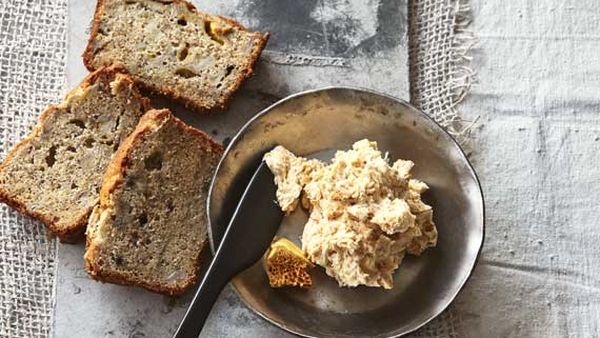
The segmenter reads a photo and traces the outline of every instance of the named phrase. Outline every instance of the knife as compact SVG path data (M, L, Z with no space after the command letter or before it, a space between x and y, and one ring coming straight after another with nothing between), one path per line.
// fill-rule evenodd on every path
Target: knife
M229 281L239 273L254 265L265 253L273 239L279 227L284 214L275 201L277 188L275 184L273 175L265 163L261 162L245 190L239 203L236 208L207 271L186 313L173 338L194 338L198 337L211 310L220 293Z

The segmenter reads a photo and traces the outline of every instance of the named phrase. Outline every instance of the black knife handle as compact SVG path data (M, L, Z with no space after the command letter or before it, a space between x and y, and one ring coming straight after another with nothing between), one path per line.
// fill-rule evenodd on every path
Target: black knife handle
M198 338L198 337L211 310L222 290L233 276L231 274L231 270L222 265L223 250L219 250L212 261L210 266L203 279L177 331L173 338Z

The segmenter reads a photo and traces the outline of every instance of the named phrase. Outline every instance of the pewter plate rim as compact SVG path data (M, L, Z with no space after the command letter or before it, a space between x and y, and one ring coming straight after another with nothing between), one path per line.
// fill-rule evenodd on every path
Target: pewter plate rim
M485 239L485 201L480 180L476 172L464 151L453 137L438 123L431 117L402 99L370 89L353 86L327 86L294 93L270 105L253 116L236 132L227 146L216 168L211 181L207 201L206 213L208 221L208 234L211 251L213 255L216 249L213 237L213 227L211 221L211 202L215 182L225 160L233 147L243 136L248 128L256 121L284 103L308 95L335 90L341 90L354 91L382 97L395 101L406 108L414 114L419 115L427 120L446 137L446 142L456 149L467 167L469 173L474 180L481 203L481 218L479 222L481 230L481 240L476 254L469 267L469 271L460 282L458 287L444 303L437 307L434 313L417 325L397 334L385 337L390 338L400 337L416 331L426 325L445 311L463 289L475 270L480 258ZM233 289L243 302L245 306L264 319L277 327L296 335L309 338L319 338L287 326L284 322L280 322L259 311L249 304L232 282Z

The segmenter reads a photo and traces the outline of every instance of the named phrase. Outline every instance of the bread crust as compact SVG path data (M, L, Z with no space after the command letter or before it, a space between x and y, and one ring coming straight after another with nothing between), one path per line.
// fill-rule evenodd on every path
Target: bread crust
M38 220L45 224L51 232L59 238L62 243L75 243L82 240L91 210L81 215L76 222L66 227L59 227L56 221L47 215L29 209L23 201L19 200L18 196L12 196L6 191L0 187L0 201L8 205L12 208L25 215ZM118 65L107 67L103 67L85 77L80 84L64 96L66 98L80 90L88 87L100 80L109 80L113 78L118 74L124 75L123 81L128 82L128 85L133 85L134 81L129 76L124 68ZM0 173L2 173L17 153L19 149L27 145L38 136L45 122L52 114L59 113L62 109L59 105L49 105L41 114L36 125L30 134L15 145L5 158L0 166ZM140 95L137 91L133 91L133 93L143 106L145 111L151 108L149 99Z
M202 113L207 113L215 111L223 111L228 107L233 95L239 88L245 80L253 74L253 70L270 36L268 32L263 34L256 32L248 32L254 35L258 42L257 47L252 51L250 61L248 67L241 71L235 80L231 90L228 95L223 97L223 101L212 107L205 107L199 102L189 99L172 89L164 86L160 86L144 80L134 74L131 74L137 85L144 89L167 97L184 105L189 108ZM92 27L86 48L82 56L84 64L89 71L93 71L96 69L93 64L94 53L93 50L93 43L97 36L99 28L101 15L104 11L106 0L98 0L94 15L92 22ZM200 13L195 6L186 0L173 0L172 3L177 4L183 4L194 14ZM246 27L233 19L221 16L217 16L232 25L242 30L247 31Z
M122 142L110 163L104 177L100 193L100 201L96 208L104 209L110 208L111 200L111 194L124 183L129 157L136 146L143 141L146 135L165 122L171 119L186 133L203 140L210 150L220 156L224 150L223 146L215 141L209 136L203 132L186 124L177 118L167 109L151 110L144 114L135 130ZM204 243L202 250L195 259L196 267L194 274L178 287L174 287L158 283L152 283L142 279L129 277L117 272L104 270L98 262L100 249L96 244L92 235L88 233L86 243L86 249L84 257L85 269L92 278L99 281L113 283L121 285L138 286L154 292L173 296L182 294L197 282L201 259L206 243Z

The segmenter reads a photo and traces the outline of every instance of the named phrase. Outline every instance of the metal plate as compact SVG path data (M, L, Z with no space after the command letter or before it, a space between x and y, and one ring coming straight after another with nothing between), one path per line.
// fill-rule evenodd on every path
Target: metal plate
M349 148L355 141L365 138L377 141L381 150L389 152L390 159L409 159L416 163L413 172L414 177L425 181L431 188L423 197L424 201L433 206L435 222L440 233L437 247L428 249L421 257L407 256L394 276L395 284L392 290L365 287L341 288L319 268L313 269L314 285L311 290L270 288L261 261L234 279L233 285L246 305L274 324L293 333L309 337L395 337L416 330L442 312L455 297L470 276L483 243L484 227L484 202L478 179L464 154L454 140L431 119L405 102L391 97L365 90L334 87L305 92L291 96L280 101L258 114L241 129L228 147L212 182L208 204L211 247L221 238L225 227L251 175L265 153L279 143L298 155L330 159L333 150ZM307 215L302 211L298 211L283 220L280 233L299 244L299 238Z

